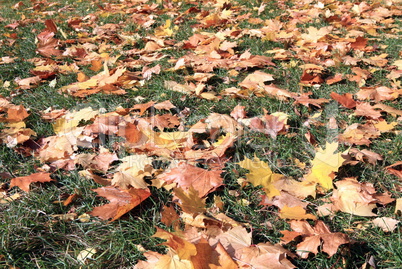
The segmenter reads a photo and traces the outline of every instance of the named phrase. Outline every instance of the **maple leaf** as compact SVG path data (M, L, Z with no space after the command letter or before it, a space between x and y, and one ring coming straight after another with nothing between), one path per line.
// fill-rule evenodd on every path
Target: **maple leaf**
M35 77L30 77L22 79L18 78L15 79L15 81L19 86L22 89L30 89L34 86L38 85L40 83L41 79L39 76L33 76Z
M179 230L180 222L179 223L179 218L180 218L173 206L168 206L164 205L161 214L161 222L167 226L173 226L174 230Z
M399 161L395 163L386 167L385 167L388 173L392 174L402 179L402 161Z
M31 183L40 182L42 183L47 182L55 181L54 179L50 178L50 173L42 172L38 172L40 173L35 173L28 176L20 177L18 177L11 179L10 184L10 188L16 186L26 192L29 192L29 187Z
M318 253L318 249L322 244L322 251L326 253L331 257L336 253L340 245L349 243L350 241L347 235L339 232L335 233L330 232L329 228L320 220L316 221L315 225L313 228L307 221L293 220L289 222L291 227L294 232L286 231L280 231L285 237L285 244L291 241L298 236L303 236L303 241L297 245L296 251L299 256L304 259L308 258L310 252L316 254Z
M330 96L339 103L343 106L347 108L351 109L356 107L356 102L353 98L353 95L349 93L346 93L342 95L339 94L334 92L331 92Z
M117 169L117 172L115 173L111 182L113 185L118 186L123 189L125 189L131 186L135 188L139 188L146 189L148 185L144 180L144 177L151 176L154 170L152 166L153 158L149 157L146 155L130 155L121 159L122 162Z
M11 148L16 146L17 145L29 140L31 136L35 136L36 134L32 129L28 128L26 128L26 126L25 122L21 121L22 122L17 122L9 123L4 125L5 128L1 130L0 135L0 140L1 142L6 144L7 146Z
M242 87L249 89L254 89L258 87L262 87L264 86L264 82L274 80L271 74L266 73L259 71L255 71L254 73L250 74L240 83L238 84Z
M366 149L360 150L356 148L350 148L348 154L356 159L356 160L369 163L374 165L379 161L383 160L382 156L381 155L374 152L370 151ZM349 163L351 162L349 161L348 161Z
M255 186L263 186L264 190L269 198L280 194L279 190L276 187L274 183L283 177L282 175L273 173L268 164L262 161L257 157L252 160L246 157L244 160L238 163L241 167L250 171L246 176L248 181Z
M157 232L152 236L167 240L168 241L162 244L165 245L173 249L178 256L180 260L190 260L193 255L194 257L197 253L197 250L194 244L191 243L179 236L173 233L168 232L162 229L157 227Z
M280 133L286 133L287 130L289 126L287 124L288 115L284 113L280 112L275 112L277 113L273 113L270 115L266 115L262 118L253 118L250 120L250 124L251 130L255 130L269 135L272 137L270 138L276 139L277 135Z
M196 191L191 185L190 188L186 191L185 191L181 188L174 188L173 191L175 195L179 200L179 204L183 211L192 214L196 214L203 213L207 210L206 209L205 199L201 199L199 196L198 191Z
M384 86L380 86L382 87L362 87L356 94L357 98L360 100L374 100L377 102L387 100L393 100L397 98L398 98L399 94L400 94L398 90L389 88Z
M371 223L375 226L380 228L385 232L392 232L397 228L397 224L401 221L398 221L395 219L387 217L380 217L382 218L377 218L371 221Z
M149 189L137 189L133 188L126 190L121 190L112 186L108 186L92 190L98 193L98 196L104 197L110 201L111 203L96 207L89 213L87 213L93 216L96 216L104 220L112 219L109 221L111 222L118 219L126 213L141 203L151 195Z
M247 114L245 110L245 106L237 105L232 111L230 114L230 116L234 118L236 120L246 118L246 114Z
M278 245L274 245L270 243L260 243L256 245L252 245L251 237L251 233L246 231L245 227L237 226L219 235L215 239L210 239L210 243L215 242L217 239L227 251L230 256L236 258L242 268L284 268L282 269L290 268L294 268L293 264L285 257L290 256L294 256L288 251ZM269 260L269 263L263 263Z
M56 48L59 44L59 40L54 38L55 33L51 31L47 30L46 30L42 32L37 36L38 42L37 49L38 53L45 57L57 56L61 56L62 52L58 49Z
M311 99L310 100L309 95L311 95L311 92L306 92L308 93L304 93L299 96L293 96L293 97L295 100L294 104L301 104L307 107L310 105L317 106L315 107L321 108L321 104L326 103L330 102L328 101L330 100L322 98L316 99Z
M338 147L338 143L334 142L329 144L327 141L325 150L318 148L315 156L312 162L311 170L309 174L305 176L306 180L309 182L317 183L321 185L324 189L328 190L333 188L332 181L335 176L333 172L338 172L339 167L341 167L344 159L340 153L335 153Z
M350 145L354 144L357 145L367 145L371 144L371 140L370 139L378 138L381 134L381 132L374 126L368 123L367 123L363 125L358 123L354 123L346 128L343 134L338 135L338 141L345 144Z
M190 188L194 188L194 190L198 191L198 196L201 198L214 191L220 186L223 185L223 178L219 175L223 172L220 170L210 171L188 164L184 162L180 162L177 167L165 172L158 176L158 178L167 182L168 184L173 183L177 183L178 186L184 190L189 190Z
M308 33L302 34L301 33L301 38L305 40L306 41L312 42L316 42L320 39L324 37L331 32L333 28L332 26L324 27L323 27L319 29L309 26L311 27L307 28Z
M314 220L317 219L316 216L315 216L311 214L306 214L306 210L302 207L301 206L289 207L286 205L280 210L279 214L280 218L285 219L294 219L298 220L305 219L310 219Z
M363 216L377 216L372 211L376 206L378 199L376 199L376 192L372 184L368 183L360 183L353 179L345 179L335 183L337 189L334 189L332 197L330 198L334 205L333 209L334 211L338 210L349 213L354 215Z

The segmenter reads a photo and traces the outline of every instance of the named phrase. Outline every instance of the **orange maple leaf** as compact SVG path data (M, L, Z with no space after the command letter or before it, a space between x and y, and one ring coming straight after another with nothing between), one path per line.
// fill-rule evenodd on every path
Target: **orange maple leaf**
M40 173L35 173L28 176L20 177L13 178L10 183L10 188L16 186L26 192L29 192L29 187L31 183L40 182L42 183L47 182L55 181L54 179L50 178L50 173L42 172L38 172Z
M141 203L151 195L149 189L137 189L133 188L126 190L121 190L114 187L108 186L92 190L98 193L98 196L104 197L110 201L110 203L94 208L89 214L93 216L96 216L104 220L111 219L110 222L118 219L126 213Z
M167 182L168 184L173 183L177 183L178 186L184 190L189 190L191 187L198 191L198 197L204 197L208 194L216 190L219 186L223 185L223 179L220 175L223 171L219 170L210 171L182 162L177 165L179 166L170 170L157 177Z

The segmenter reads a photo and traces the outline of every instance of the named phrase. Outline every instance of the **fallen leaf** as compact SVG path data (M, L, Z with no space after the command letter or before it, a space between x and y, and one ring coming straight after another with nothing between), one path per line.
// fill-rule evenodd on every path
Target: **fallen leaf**
M386 167L385 167L388 173L392 174L402 179L402 161L399 161L395 163Z
M398 221L395 219L387 217L381 217L373 220L371 222L375 227L379 227L380 228L385 232L392 232L397 228L397 224L401 221Z
M334 205L334 209L337 210L355 215L362 216L375 216L377 215L371 211L375 208L378 201L375 197L376 191L371 183L360 183L353 179L345 179L335 183L336 187L333 192L332 196L330 198Z
M262 161L255 156L253 160L246 158L237 164L241 167L250 171L246 176L248 181L255 186L263 186L264 190L269 198L280 194L279 190L275 187L274 183L283 177L279 174L273 173L268 164Z
M20 177L18 177L11 179L10 184L10 188L16 186L23 190L23 191L27 192L31 191L29 187L31 183L41 182L42 183L48 182L55 181L54 179L50 178L50 173L42 172L38 172L40 173L35 173L28 176Z
M86 248L86 249L81 251L77 256L77 259L81 264L85 264L88 259L92 259L93 255L95 255L97 252L98 251L94 248Z
M306 214L306 210L302 207L301 206L289 207L286 205L280 210L279 215L279 217L283 219L296 219L294 220L309 219L315 220L318 218L317 217L311 214Z
M305 177L308 182L318 183L326 190L334 188L332 182L335 176L334 173L338 171L342 164L344 160L341 153L334 153L338 148L338 143L334 142L330 143L327 142L325 150L318 148L315 156L312 162L312 166L310 171Z
M111 222L118 219L126 213L141 203L151 195L149 189L137 189L133 188L126 190L121 190L112 186L108 186L92 190L98 193L98 196L104 197L110 201L111 203L96 207L89 213L87 213L93 216L96 216L104 220L112 219L109 221Z
M188 190L192 188L198 192L198 196L201 198L214 191L223 184L223 178L219 175L223 172L221 170L209 171L205 169L199 168L195 166L181 162L177 167L165 172L158 176L158 178L167 182L168 184L173 183L177 183L178 187L182 188L184 190Z
M296 236L302 236L303 241L297 245L296 251L299 256L304 259L308 258L309 253L317 254L319 250L318 249L321 245L322 251L326 253L331 257L336 253L340 245L349 243L350 241L347 235L342 233L332 233L327 226L323 222L319 220L315 222L315 227L311 226L308 222L299 220L293 220L289 222L291 227L294 232L288 231L281 231L282 235L283 233L286 239L285 243L293 240Z

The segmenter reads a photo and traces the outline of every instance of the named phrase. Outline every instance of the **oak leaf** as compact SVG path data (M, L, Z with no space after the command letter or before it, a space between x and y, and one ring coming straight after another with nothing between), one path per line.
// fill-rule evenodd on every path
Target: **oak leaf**
M47 182L55 181L54 179L50 178L50 173L42 172L38 172L40 173L35 173L28 176L20 177L18 177L11 179L10 184L10 188L16 186L26 192L29 192L29 187L31 183L40 182L42 183Z
M118 219L126 213L141 203L151 195L149 189L138 189L132 188L127 190L123 190L110 186L108 186L92 190L98 193L98 196L104 197L110 201L111 203L96 207L89 213L87 213L93 216L96 216L104 220L112 219L109 221L111 222Z

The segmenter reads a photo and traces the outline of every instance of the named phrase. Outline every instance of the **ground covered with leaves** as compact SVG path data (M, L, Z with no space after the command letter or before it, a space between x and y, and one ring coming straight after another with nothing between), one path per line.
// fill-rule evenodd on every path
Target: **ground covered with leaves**
M3 1L0 13L0 155L1 159L0 226L0 265L12 268L336 268L402 268L400 215L402 208L402 127L402 75L401 28L402 4L401 0L367 1L306 0L284 1L208 0L196 2L155 0L87 1Z

